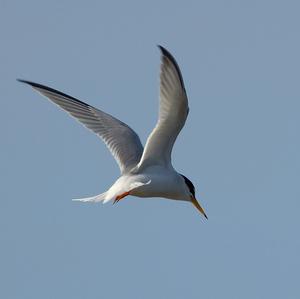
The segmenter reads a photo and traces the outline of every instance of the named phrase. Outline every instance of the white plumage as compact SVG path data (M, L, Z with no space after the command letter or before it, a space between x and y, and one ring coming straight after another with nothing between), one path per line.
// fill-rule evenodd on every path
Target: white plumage
M118 201L128 195L140 197L162 197L171 199L189 201L207 218L205 212L195 198L195 188L190 180L175 171L171 163L171 152L177 137L184 125L189 111L187 97L182 76L178 64L172 55L164 48L159 45L162 55L160 81L160 96L159 115L157 123L147 140L144 149L138 136L129 126L110 115L75 98L49 87L29 81L23 80L18 81L28 84L72 116L95 133L104 141L119 165L121 174L120 178L105 192L96 196L76 200L84 202L107 202L111 200Z

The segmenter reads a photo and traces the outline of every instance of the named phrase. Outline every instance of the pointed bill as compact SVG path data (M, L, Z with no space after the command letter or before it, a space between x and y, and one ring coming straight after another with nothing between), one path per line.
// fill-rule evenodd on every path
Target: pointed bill
M203 216L207 219L208 219L208 218L205 212L199 203L194 196L191 196L191 201L192 203Z

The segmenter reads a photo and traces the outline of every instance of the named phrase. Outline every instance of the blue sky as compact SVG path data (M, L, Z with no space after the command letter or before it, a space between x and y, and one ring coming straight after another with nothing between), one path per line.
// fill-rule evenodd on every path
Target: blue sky
M1 140L0 237L0 298L7 298L206 298L299 298L300 256L299 219L300 199L299 79L300 60L299 13L300 5L298 1L62 1L2 1L0 5L0 26L1 46L0 65L1 93L0 128ZM174 167L194 182L197 195L210 218L207 222L189 203L155 199L126 198L117 205L88 205L71 202L72 198L94 195L105 191L119 175L118 167L103 143L98 138L28 87L16 82L17 77L51 86L89 103L119 118L134 128L144 143L157 119L159 55L156 44L161 44L171 51L180 65L188 93L191 111L186 125L178 139L173 152Z

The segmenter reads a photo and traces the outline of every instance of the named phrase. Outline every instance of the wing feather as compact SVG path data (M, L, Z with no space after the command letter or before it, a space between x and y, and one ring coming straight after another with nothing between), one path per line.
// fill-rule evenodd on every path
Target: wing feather
M64 110L80 122L86 127L95 133L104 141L119 165L121 173L123 174L130 171L139 162L143 152L143 147L137 134L127 125L119 120L108 114L77 99L52 88L26 80L17 80L23 83L29 84L30 86Z
M184 125L189 111L188 105L188 101L182 76L181 72L177 63L173 56L163 47L159 45L162 55L161 61L160 84L160 94L159 115L157 123L147 140L141 160L139 164L139 168L146 167L152 165L161 165L167 167L171 167L171 155L172 149L177 137Z

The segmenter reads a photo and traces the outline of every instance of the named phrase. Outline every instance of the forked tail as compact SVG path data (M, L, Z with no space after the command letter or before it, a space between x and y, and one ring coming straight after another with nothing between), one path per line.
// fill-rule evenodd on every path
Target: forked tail
M103 193L92 197L82 198L76 199L72 199L73 201L88 202L93 202L97 203L95 202L105 201L107 192L105 192Z

